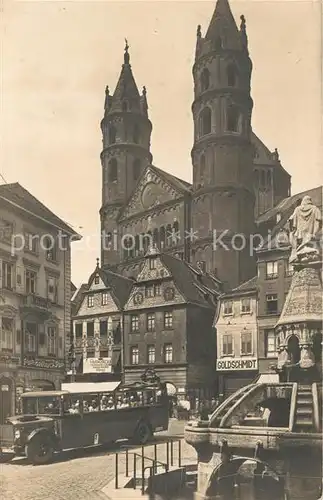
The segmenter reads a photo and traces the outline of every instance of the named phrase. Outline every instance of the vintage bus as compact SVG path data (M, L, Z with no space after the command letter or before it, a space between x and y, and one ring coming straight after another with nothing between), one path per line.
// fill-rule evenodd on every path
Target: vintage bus
M62 384L62 391L27 392L21 395L21 414L7 418L13 427L13 449L16 455L25 455L32 464L46 464L52 459L55 452L72 449L109 444L121 439L132 439L134 443L143 444L147 442L156 431L168 430L168 398L165 384L160 383L156 384L140 383L126 386L116 382L102 382L98 383L78 383Z

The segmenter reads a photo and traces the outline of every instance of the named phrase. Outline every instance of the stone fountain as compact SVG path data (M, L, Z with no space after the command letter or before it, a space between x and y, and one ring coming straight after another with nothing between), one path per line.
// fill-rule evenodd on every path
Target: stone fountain
M208 421L197 421L189 423L185 430L185 440L196 449L198 457L198 479L196 496L206 499L233 500L294 500L302 498L309 500L323 500L322 493L322 362L322 252L319 244L321 231L321 214L319 209L313 205L309 197L304 197L300 206L296 208L290 220L292 250L290 259L294 267L292 281L281 316L276 326L276 335L280 346L276 370L279 374L279 383L255 383L242 388L225 400L214 412Z

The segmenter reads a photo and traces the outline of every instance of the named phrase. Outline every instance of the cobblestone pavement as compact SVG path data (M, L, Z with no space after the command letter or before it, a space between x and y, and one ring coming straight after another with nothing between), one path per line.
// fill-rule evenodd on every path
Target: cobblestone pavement
M114 476L115 459L113 453L118 447L105 450L77 451L59 458L51 464L40 466L34 466L27 464L25 459L16 460L10 463L0 464L0 494L1 500L108 500L101 490ZM191 463L195 461L196 456L193 448L182 441L182 463ZM182 436L185 423L172 420L167 435ZM159 444L158 449L158 460L166 462L166 445ZM120 458L119 472L125 472L125 458L123 454ZM145 456L153 456L153 447L145 449ZM159 433L156 438L156 442L163 441L165 433ZM177 460L177 446L174 444L174 459Z

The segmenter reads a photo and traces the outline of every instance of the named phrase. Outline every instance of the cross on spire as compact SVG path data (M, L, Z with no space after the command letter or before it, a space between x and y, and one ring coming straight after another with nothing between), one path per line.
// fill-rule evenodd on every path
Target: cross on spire
M126 64L129 64L130 60L129 49L128 40L125 38L124 60L125 65Z

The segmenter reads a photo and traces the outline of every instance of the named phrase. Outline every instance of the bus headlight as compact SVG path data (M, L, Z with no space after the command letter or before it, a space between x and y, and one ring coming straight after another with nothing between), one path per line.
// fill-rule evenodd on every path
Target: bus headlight
M14 434L14 438L17 440L19 439L21 434L20 431L21 430L15 430Z

